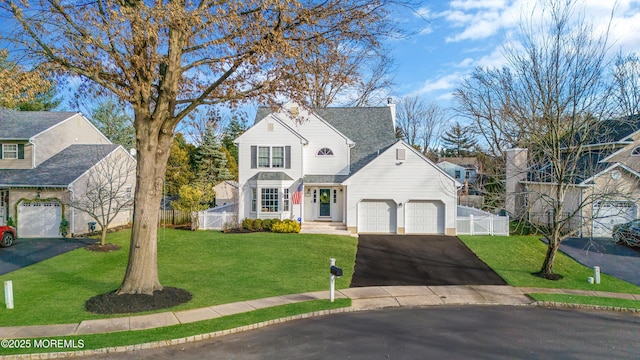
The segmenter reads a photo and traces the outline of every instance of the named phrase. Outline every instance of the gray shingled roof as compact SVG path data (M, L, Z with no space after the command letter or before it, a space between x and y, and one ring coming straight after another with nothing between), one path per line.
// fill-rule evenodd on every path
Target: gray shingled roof
M355 145L351 150L351 174L356 172L391 145L397 141L392 121L390 107L340 107L314 108L310 110L318 115L355 143ZM270 108L260 107L256 114L256 123L271 113ZM314 176L308 180L325 180L312 182L316 183L330 183L337 182L338 176L332 179Z
M283 181L294 180L284 172L259 172L251 178L248 180L271 181L269 180L278 181Z
M303 177L303 182L307 184L339 184L346 180L350 175L307 175Z
M0 129L3 129L0 133L0 139L5 140L11 139L14 140L26 140L63 121L77 114L73 112L59 112L37 111L15 111L3 109L0 112Z
M89 145L72 145L47 160L34 169L4 169L0 170L0 186L23 187L66 187L97 163L101 159L118 147L118 145L112 144L93 144Z

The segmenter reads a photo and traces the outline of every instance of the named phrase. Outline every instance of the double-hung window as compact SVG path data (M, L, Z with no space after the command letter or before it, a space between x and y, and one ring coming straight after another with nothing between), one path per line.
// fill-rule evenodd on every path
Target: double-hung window
M262 147L258 147L258 167L263 167L267 168L271 166L270 157L270 147L264 147L260 146Z
M2 158L5 159L18 159L18 145L16 144L3 144L2 147Z
M283 192L283 211L289 211L290 205L289 189L287 188L285 188Z
M284 168L285 164L284 159L285 161L284 147L272 147L271 167L276 168Z

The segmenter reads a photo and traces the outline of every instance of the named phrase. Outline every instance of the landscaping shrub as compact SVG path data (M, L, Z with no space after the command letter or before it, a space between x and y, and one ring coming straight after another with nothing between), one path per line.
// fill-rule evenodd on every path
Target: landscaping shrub
M271 231L271 227L273 222L273 219L264 219L262 223L263 230L266 231Z
M256 219L255 218L253 228L254 226L254 231L262 231L264 230L263 225L263 219Z
M254 231L254 223L253 219L247 218L245 218L242 222L242 227L247 230L252 231Z
M273 224L271 230L272 232L283 233L299 233L301 228L300 224L296 221L288 219L276 224Z
M297 221L293 220L287 219L283 221L279 219L255 219L245 218L242 222L242 227L247 230L252 231L266 231L282 233L300 233L300 225Z

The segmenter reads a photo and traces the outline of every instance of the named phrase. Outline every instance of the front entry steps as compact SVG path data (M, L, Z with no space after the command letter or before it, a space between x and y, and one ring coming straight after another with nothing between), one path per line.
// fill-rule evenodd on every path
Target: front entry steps
M305 234L325 234L340 235L351 236L352 234L347 230L347 226L343 223L339 222L319 221L317 222L302 222L301 227L300 233Z

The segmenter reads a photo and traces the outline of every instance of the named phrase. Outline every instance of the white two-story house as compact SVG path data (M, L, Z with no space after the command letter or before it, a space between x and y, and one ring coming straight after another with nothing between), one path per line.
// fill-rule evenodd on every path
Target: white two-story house
M395 106L351 108L321 108L309 110L289 102L278 113L264 107L259 109L253 126L235 140L239 150L239 218L275 218L300 220L304 226L306 222L328 221L346 224L350 233L433 234L455 235L456 195L460 184L413 148L395 137Z
M87 186L94 183L95 176L101 176L117 181L111 171L128 171L126 183L121 184L124 192L133 194L135 183L135 159L121 146L113 144L80 113L68 112L18 112L0 109L0 225L5 225L10 218L17 225L18 237L29 238L54 238L61 237L59 230L62 219L69 221L69 235L88 233L88 223L94 221L89 215L70 206L87 194ZM112 221L111 226L127 224L131 218L131 209L125 209ZM109 163L115 164L111 169Z

